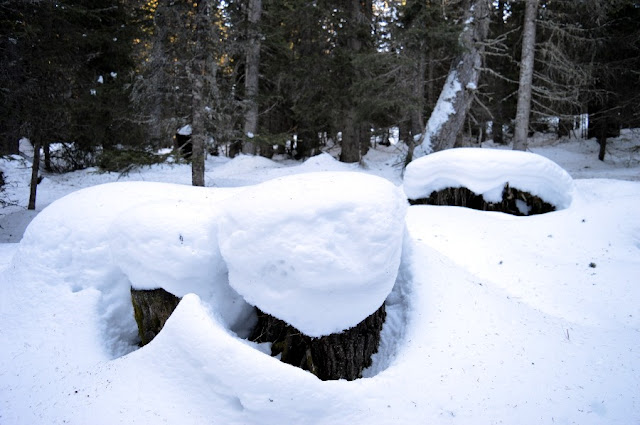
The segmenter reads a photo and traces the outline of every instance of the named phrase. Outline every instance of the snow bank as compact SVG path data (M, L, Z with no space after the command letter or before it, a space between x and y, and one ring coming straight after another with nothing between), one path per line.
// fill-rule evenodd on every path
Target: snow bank
M528 192L561 209L567 208L571 204L574 191L574 183L568 173L555 163L539 155L527 152L507 150L497 150L470 148L458 148L438 152L412 161L405 170L404 183L404 191L409 199L427 198L433 192L447 188L466 187L478 195L482 195L487 202L501 202L503 187L507 183L514 188Z
M391 183L381 178L353 172L328 172L295 175L269 181L251 188L226 203L220 222L220 250L229 268L230 285L250 303L294 326L307 335L317 337L343 331L354 326L378 309L392 289L399 267L406 206L402 193Z

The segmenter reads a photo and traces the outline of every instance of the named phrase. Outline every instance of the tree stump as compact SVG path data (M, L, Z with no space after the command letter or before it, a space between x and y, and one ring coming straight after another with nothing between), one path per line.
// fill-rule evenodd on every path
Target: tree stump
M544 201L539 197L512 187L507 183L504 187L502 194L502 201L497 203L486 202L482 195L478 195L465 187L453 188L446 188L442 190L432 192L427 198L413 199L409 199L410 205L439 205L458 206L485 211L495 211L502 212L518 216L523 216L541 214L556 211L556 207Z
M280 360L284 362L311 372L322 380L335 380L339 379L354 380L360 378L363 370L371 365L371 357L378 349L380 338L380 333L386 317L386 313L384 303L378 310L354 327L343 332L318 338L309 337L287 323L279 319L258 310L258 322L250 338L253 342L272 342L272 356L280 355Z
M152 290L138 290L131 288L131 297L134 310L134 314L142 346L148 344L160 331L177 306L181 299L161 288Z

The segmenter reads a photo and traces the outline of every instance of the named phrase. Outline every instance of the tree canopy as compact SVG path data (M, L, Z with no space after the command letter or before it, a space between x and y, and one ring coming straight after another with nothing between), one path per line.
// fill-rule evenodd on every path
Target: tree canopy
M398 127L401 140L411 145L423 132L447 77L471 44L463 42L472 0L430 1L405 0L347 1L325 0L216 0L197 2L190 0L40 0L36 1L6 0L0 4L0 154L15 153L21 136L46 145L55 142L71 142L78 162L73 167L90 166L95 154L129 147L141 151L173 146L177 130L188 124L194 127L193 139L211 153L233 155L245 145L267 157L290 146L298 159L316 154L330 140L342 146L342 161L357 162L369 149L372 132ZM550 117L560 118L561 128L575 114L591 113L593 125L607 128L638 124L640 33L640 3L632 0L540 0L535 18L535 58L531 88L531 128ZM500 0L487 3L488 36L469 40L482 55L473 67L480 75L458 133L491 130L495 142L506 142L515 121L525 1Z

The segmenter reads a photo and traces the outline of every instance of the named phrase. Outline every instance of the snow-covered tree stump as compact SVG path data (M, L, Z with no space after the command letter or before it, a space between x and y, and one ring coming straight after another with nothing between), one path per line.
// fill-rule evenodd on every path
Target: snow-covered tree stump
M385 312L384 303L395 283L401 261L407 204L404 193L387 180L362 173L340 172L308 173L267 181L226 202L218 233L221 254L225 260L229 271L229 285L249 303L260 309L259 322L253 333L253 341L272 343L272 352L285 362L310 371L321 379L357 379L371 362L371 355L377 351Z
M256 342L272 342L271 356L280 356L281 361L309 371L322 380L335 380L339 379L354 380L360 378L363 370L371 365L371 356L377 352L380 340L380 333L386 317L384 303L379 309L357 325L340 333L336 333L317 338L309 337L285 322L275 317L259 311L258 316L258 322L250 339Z
M494 149L459 148L442 151L419 158L408 164L404 176L404 191L410 203L415 204L458 206L487 211L497 211L522 216L546 213L567 208L571 203L575 187L571 176L557 164L542 156L528 152Z
M427 198L409 199L410 204L414 205L427 204L425 205L458 206L485 211L496 211L519 216L532 215L548 213L556 210L555 206L528 192L519 190L511 187L506 183L502 192L502 200L498 202L487 202L482 195L478 195L465 187L448 188L432 192Z
M160 331L169 317L178 305L180 298L160 288L152 290L139 290L131 288L131 296L135 319L138 327L138 331L141 341L141 345L147 345Z

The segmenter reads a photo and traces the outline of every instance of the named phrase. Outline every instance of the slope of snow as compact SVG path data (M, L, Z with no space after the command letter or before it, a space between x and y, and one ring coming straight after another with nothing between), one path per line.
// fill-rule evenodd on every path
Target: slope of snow
M243 189L205 189L149 183L115 184L80 192L50 206L35 218L21 244L0 244L0 424L212 424L421 424L634 424L640 422L640 285L640 183L606 179L613 176L640 176L640 166L608 163L595 174L601 179L576 180L571 204L561 211L530 217L515 217L454 207L414 206L409 208L399 276L389 298L381 348L364 380L323 382L306 372L269 357L267 346L250 343L236 334L207 294L187 294L158 336L147 346L135 350L135 326L130 308L128 288L132 280L172 273L172 260L159 264L167 256L196 265L177 245L180 233L190 249L202 250L213 238L203 219L218 220L220 206ZM118 176L79 172L44 180L39 190L44 200L54 200L80 187L114 179ZM178 165L146 168L122 179L190 182L190 168ZM561 164L590 163L577 144L557 145L553 160ZM28 175L21 179L19 167L7 173L12 186L3 194L17 199L28 186ZM273 177L269 168L237 173L238 181L257 183ZM310 171L318 163L272 167L283 175ZM367 170L394 175L383 164L395 164L395 156L381 157ZM208 176L230 160L209 158ZM150 217L137 231L136 218ZM323 166L341 166L323 158ZM571 174L587 172L580 168L569 168ZM260 207L243 213L260 215ZM17 215L20 208L6 207ZM199 210L184 207L192 202Z
M560 209L566 208L570 205L574 188L573 180L568 173L556 164L542 156L533 153L509 150L500 150L469 148L459 148L442 151L416 159L406 166L404 181L404 190L409 199L428 198L432 192L448 188L465 187L484 198L488 202L501 202L504 185L508 183L510 187L525 191L537 196Z

